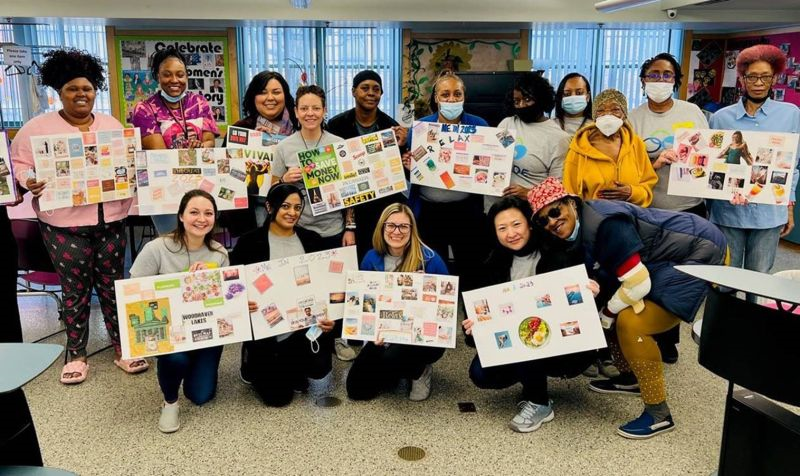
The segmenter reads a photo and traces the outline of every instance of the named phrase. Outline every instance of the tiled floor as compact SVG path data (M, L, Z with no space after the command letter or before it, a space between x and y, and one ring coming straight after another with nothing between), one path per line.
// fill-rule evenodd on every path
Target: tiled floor
M475 352L461 342L434 367L433 395L427 402L408 402L406 385L370 403L347 401L342 384L349 365L335 360L334 374L313 384L309 394L299 395L289 407L278 409L265 408L252 391L238 380L239 345L228 346L223 354L217 398L200 408L182 401L182 428L175 434L163 435L156 427L161 397L153 369L139 376L126 376L111 363L113 351L107 350L91 358L90 376L85 383L68 388L58 383L59 363L25 387L36 425L46 465L67 469L82 475L134 474L141 475L180 474L422 474L659 475L710 474L717 464L726 383L696 364L697 349L689 335L689 326L682 325L681 360L666 370L669 400L678 427L675 431L647 441L628 441L614 434L615 427L638 415L642 405L636 397L595 394L586 389L588 379L581 377L566 381L550 380L556 418L532 434L515 434L505 426L514 413L519 387L498 391L480 391L468 381L467 367ZM56 330L56 310L52 302L39 297L19 300L28 341ZM798 248L781 247L775 270L800 268ZM90 350L102 348L108 340L95 304ZM396 451L405 445L418 445L428 453L418 462L402 461ZM316 407L314 399L328 394L342 399L342 405L331 408ZM457 401L474 401L478 412L464 415L457 410ZM63 333L46 341L63 343Z

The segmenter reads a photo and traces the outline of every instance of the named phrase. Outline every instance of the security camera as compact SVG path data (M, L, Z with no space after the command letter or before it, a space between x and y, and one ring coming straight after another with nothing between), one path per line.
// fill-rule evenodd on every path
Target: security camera
M667 17L670 19L674 19L677 17L678 13L676 9L667 9L666 12Z

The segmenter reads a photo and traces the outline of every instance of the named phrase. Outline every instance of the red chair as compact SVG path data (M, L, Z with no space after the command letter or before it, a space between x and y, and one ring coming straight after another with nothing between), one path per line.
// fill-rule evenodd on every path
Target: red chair
M37 220L23 219L11 219L12 232L18 245L18 274L17 293L18 297L46 296L55 300L58 308L59 320L63 322L64 303L58 293L60 289L60 281L45 246ZM64 331L63 329L35 341L38 342ZM55 291L50 289L54 287L59 288Z

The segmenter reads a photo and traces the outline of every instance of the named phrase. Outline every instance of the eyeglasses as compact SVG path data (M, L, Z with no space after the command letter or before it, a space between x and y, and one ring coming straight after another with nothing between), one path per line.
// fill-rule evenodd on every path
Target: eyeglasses
M672 72L667 71L662 73L656 73L656 72L645 74L644 77L645 82L673 82L677 76Z
M398 231L402 234L406 234L410 232L411 226L410 224L400 224L389 222L384 222L384 230L389 233L393 233Z
M775 75L747 75L743 77L748 84L755 84L760 81L765 84L771 84Z
M517 99L513 99L513 103L514 107L519 108L525 107L527 106L534 101L532 98L524 97L525 98Z
M557 204L556 206L552 208L544 215L537 215L535 218L536 223L543 228L544 228L548 225L551 218L555 220L561 217L562 213L561 204Z
M312 112L317 113L321 113L323 109L323 107L317 106L301 106L303 107L298 107L298 111L302 113Z

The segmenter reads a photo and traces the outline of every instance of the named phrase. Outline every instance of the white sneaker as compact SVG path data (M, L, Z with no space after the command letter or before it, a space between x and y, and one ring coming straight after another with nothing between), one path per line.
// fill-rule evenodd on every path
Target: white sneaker
M336 338L334 344L335 352L338 359L344 361L351 361L355 359L357 355L355 349L348 344L347 341L341 338Z
M551 405L542 405L527 401L518 402L519 412L509 423L509 427L516 432L525 433L534 431L541 427L542 424L553 420L554 414Z
M159 430L164 433L171 433L176 431L180 428L179 413L179 407L177 402L171 404L164 403L163 407L162 407L158 425Z
M431 392L432 370L432 365L427 365L419 378L411 381L411 390L409 396L409 400L414 401L422 401L428 398Z

